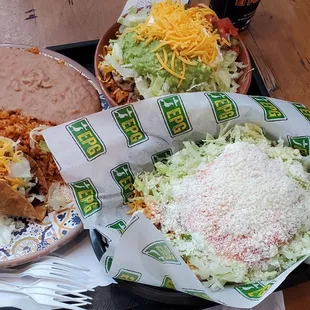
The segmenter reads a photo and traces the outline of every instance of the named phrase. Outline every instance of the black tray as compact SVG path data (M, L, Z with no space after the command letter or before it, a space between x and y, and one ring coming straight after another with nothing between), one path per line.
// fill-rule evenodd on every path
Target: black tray
M199 309L203 309L214 306L215 304L195 297L178 292L153 287L145 285L127 282L118 280L118 285L110 285L106 287L96 288L95 293L92 293L94 300L93 304L90 309L105 309L114 310L137 309L159 309L164 310ZM76 43L49 47L49 49L56 51L76 61L93 73L94 73L94 59L95 51L98 40L80 42ZM292 273L288 277L277 290L282 290L302 283L310 279L310 266L302 264ZM253 70L252 81L248 94L255 95L270 96L254 62L252 61ZM97 231L91 229L90 234L91 241L96 255L99 261L106 250L107 244Z
M171 305L196 306L195 309L202 309L198 307L203 305L204 309L217 305L215 303L191 296L183 293L141 284L133 283L115 279L121 288L129 291L132 293L150 300L162 303ZM286 289L297 285L310 280L310 266L306 264L302 264L296 268L276 290L277 291ZM98 231L94 230L90 230L90 237L94 251L99 261L105 252L107 248L107 241Z

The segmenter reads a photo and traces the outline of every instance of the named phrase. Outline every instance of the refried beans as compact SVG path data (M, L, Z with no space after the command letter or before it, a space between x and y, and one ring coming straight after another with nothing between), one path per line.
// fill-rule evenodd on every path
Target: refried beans
M101 107L98 94L94 87L76 70L66 65L62 62L43 55L15 48L0 47L0 109L7 110L22 110L23 114L39 119L53 122L57 124L63 123L90 114L100 111Z

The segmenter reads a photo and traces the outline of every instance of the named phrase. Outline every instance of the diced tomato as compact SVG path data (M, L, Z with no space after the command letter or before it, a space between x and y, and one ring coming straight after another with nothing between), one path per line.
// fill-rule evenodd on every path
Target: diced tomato
M217 23L218 19L213 15L207 15L205 18L207 21L208 22L212 24L214 28L215 27L217 26Z
M229 18L222 18L224 19L219 19L217 22L217 26L222 37L225 37L226 40L228 36L231 35L236 39L238 40L239 38L238 30L234 26L230 20Z
M226 39L226 40L230 41L229 39L230 35L229 32L225 32L227 31L223 28L219 28L219 32L221 37Z
M234 45L230 48L235 52L236 52L237 55L241 54L240 53L240 47L238 45Z
M212 22L212 15L209 15L205 16L206 21L210 23Z

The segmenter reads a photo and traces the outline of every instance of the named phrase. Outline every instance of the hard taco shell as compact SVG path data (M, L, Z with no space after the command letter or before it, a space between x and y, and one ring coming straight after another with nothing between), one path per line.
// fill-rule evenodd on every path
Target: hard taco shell
M10 187L6 182L0 180L0 214L8 215L13 216L25 217L35 219L41 221L43 220L45 216L47 211L47 207L44 203L34 207L34 206L23 196ZM30 167L32 175L37 179L37 183L40 194L46 195L48 191L47 183L44 175L42 171L34 159L26 154L24 154L24 158L28 160Z
M0 214L12 216L26 217L29 218L40 220L40 221L44 219L46 212L46 206L33 207L31 203L24 197L13 189L6 183L4 181L0 181Z
M36 177L38 180L38 184L40 191L40 193L45 194L47 194L48 190L48 187L46 179L41 169L37 163L33 158L26 154L24 154L24 156L28 161L30 165L32 175Z

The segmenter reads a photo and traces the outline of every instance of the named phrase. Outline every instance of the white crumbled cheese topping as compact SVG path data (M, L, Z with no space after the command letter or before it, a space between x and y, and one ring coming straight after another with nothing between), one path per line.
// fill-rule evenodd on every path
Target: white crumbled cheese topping
M14 220L3 215L0 215L0 247L4 247L6 246L10 243L12 236L12 232L13 232L15 228L15 224Z
M161 223L161 230L165 233L173 231L177 237L185 232L202 236L205 243L205 248L211 247L221 259L244 263L249 267L256 267L263 266L272 257L277 254L278 248L288 242L291 238L302 230L307 232L310 227L310 196L304 185L293 179L291 173L309 184L307 174L299 162L287 164L279 158L271 158L267 155L262 146L245 142L238 142L226 146L222 154L209 164L199 167L196 173L186 176L174 183L172 191L173 200L166 204L162 203L151 206L155 220ZM187 246L192 245L185 252L191 252L194 248L201 252L201 244L197 246L197 237L194 242L186 242Z

